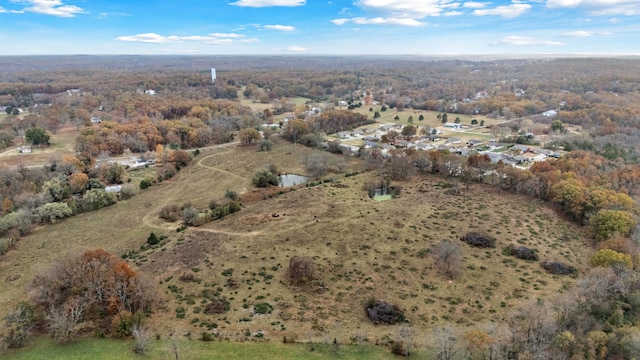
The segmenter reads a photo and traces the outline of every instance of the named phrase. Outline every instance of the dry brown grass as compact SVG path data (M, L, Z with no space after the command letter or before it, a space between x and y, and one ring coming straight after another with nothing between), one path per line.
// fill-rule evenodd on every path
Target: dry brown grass
M584 244L580 228L563 220L544 204L522 196L500 192L488 186L474 185L461 196L448 195L439 177L425 176L403 184L402 196L390 201L378 202L368 199L362 187L374 173L363 173L349 178L333 173L333 182L267 195L265 200L244 204L241 211L201 227L175 233L176 224L163 223L156 215L165 204L191 202L203 210L210 200L222 198L226 190L251 189L250 176L256 168L273 164L283 171L303 174L302 158L314 150L288 144L275 137L273 152L257 152L255 147L234 147L204 151L174 178L154 186L131 199L108 208L66 220L56 225L43 227L19 242L16 249L0 259L1 284L0 313L26 296L25 288L30 278L59 256L68 252L100 247L117 254L129 253L139 268L155 277L167 301L166 306L153 317L156 329L188 328L196 335L210 327L233 339L243 339L247 330L253 335L261 329L269 339L280 340L282 336L319 339L328 334L344 342L357 332L368 334L369 339L380 339L393 329L370 325L364 313L364 304L371 297L385 300L400 307L414 326L422 330L453 322L463 326L501 319L510 309L530 299L547 297L574 283L573 279L545 274L538 262L526 262L502 255L502 247L521 244L538 251L541 260L561 260L582 269L589 250ZM426 251L442 239L457 241L466 231L485 231L497 238L497 249L476 249L461 243L464 259L460 277L452 282L439 277ZM306 289L289 285L286 273L290 258L296 255L313 257L319 282ZM207 301L200 295L205 289L230 300L231 311L220 315L206 315L202 312ZM151 231L169 238L156 248L138 251ZM271 314L252 314L252 306L265 301L274 307ZM178 280L184 274L192 274L196 281L186 282ZM176 309L185 308L185 318L176 319ZM356 169L359 163L354 159L348 168ZM235 286L228 286L228 278L234 279ZM18 274L18 280L7 281Z

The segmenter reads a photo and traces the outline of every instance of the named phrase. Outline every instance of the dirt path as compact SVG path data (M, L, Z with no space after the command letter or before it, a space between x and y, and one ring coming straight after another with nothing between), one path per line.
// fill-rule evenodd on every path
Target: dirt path
M209 169L217 171L230 176L242 179L244 182L245 178L243 177L233 173L226 170L221 169L214 166L204 165L203 162L208 159L214 157L218 156L221 154L219 153L215 153L217 154L212 154L204 157L199 160L197 164L198 166ZM225 153L230 151L230 149L226 148L223 147Z

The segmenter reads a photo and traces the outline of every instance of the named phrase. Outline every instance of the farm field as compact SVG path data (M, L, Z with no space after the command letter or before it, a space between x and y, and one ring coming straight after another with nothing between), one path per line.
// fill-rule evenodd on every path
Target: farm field
M118 256L123 255L136 267L153 278L165 302L148 321L154 332L166 338L169 333L189 334L196 340L204 331L231 341L282 341L283 337L299 341L327 342L330 338L346 344L355 337L368 339L370 344L386 344L394 335L395 327L373 326L365 317L364 304L370 299L382 299L399 306L423 343L431 330L449 323L460 327L483 326L499 320L516 307L539 298L544 299L572 287L575 278L548 275L537 262L530 262L503 255L503 247L521 244L536 250L542 260L560 260L585 271L583 261L591 252L579 227L565 220L544 203L475 183L461 195L452 195L441 177L419 174L410 181L392 183L403 188L398 198L378 203L368 198L363 186L376 177L375 172L363 172L357 159L348 159L344 172L358 175L328 174L321 183L274 192L262 192L249 196L253 171L273 164L282 172L305 174L304 159L315 150L275 138L272 152L258 152L256 146L228 146L204 151L174 177L110 207L73 217L54 225L41 226L0 259L0 273L4 274L0 308L2 315L27 295L26 289L31 278L61 255L102 247ZM239 193L245 198L241 211L203 226L176 232L180 224L166 222L157 216L164 205L190 203L203 211L211 200L221 200L228 189ZM464 260L460 278L449 282L438 274L429 253L434 245L444 239L459 242L460 237L470 231L485 232L497 238L497 248L481 249L462 245ZM302 288L290 285L286 273L292 256L312 256L318 277L312 286ZM228 302L228 311L215 315L205 314L208 304L219 300ZM150 232L166 237L159 245L143 247Z

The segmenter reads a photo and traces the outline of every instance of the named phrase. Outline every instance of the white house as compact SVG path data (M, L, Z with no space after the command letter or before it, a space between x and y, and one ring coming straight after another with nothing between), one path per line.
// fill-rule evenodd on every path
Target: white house
M457 129L461 129L462 125L461 124L453 123L445 123L443 126L446 128Z
M553 110L549 110L542 113L542 115L546 117L553 117L557 116L557 111Z

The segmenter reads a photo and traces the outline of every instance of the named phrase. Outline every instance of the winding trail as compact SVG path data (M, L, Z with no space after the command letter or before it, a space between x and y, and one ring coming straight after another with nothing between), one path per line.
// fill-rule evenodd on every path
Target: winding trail
M245 178L231 172L216 167L203 164L204 160L232 151L227 147L239 144L239 142L231 142L233 143L228 143L211 146L198 149L201 150L224 149L224 152L208 155L200 159L196 164L198 166L225 174L226 175L245 180ZM142 223L147 227L151 228L176 231L182 224L172 223L166 223L160 224L152 222L152 217L158 218L160 209L168 204L169 200L166 200L165 202L148 213L142 218ZM187 227L188 231L194 231L228 235L233 236L247 236L254 237L262 234L262 231L257 230L245 233L228 231L219 229L215 229L196 227Z

